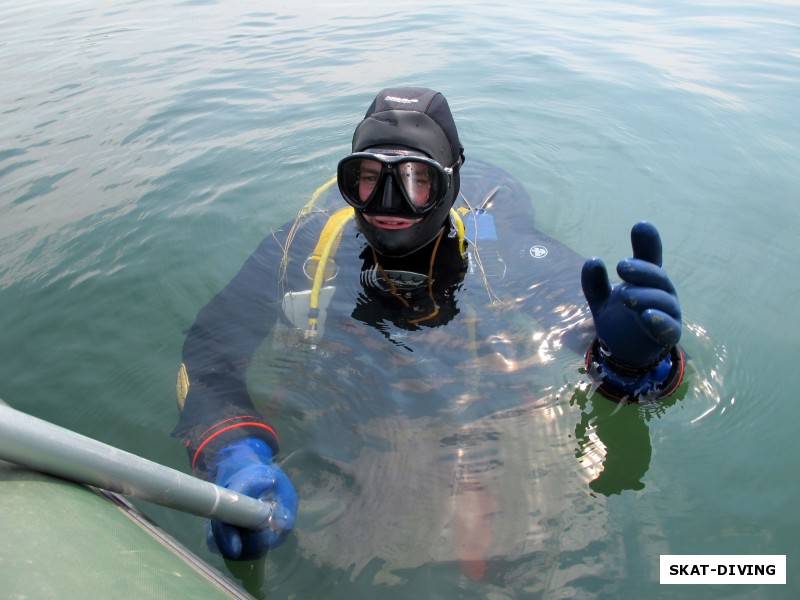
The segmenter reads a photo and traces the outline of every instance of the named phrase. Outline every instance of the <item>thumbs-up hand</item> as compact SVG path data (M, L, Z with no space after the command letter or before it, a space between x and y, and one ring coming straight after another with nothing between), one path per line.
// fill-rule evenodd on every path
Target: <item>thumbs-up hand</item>
M631 230L633 257L624 259L617 264L617 273L623 282L611 286L604 262L598 258L590 258L584 264L581 276L582 287L594 320L596 333L610 366L621 366L632 370L653 368L678 342L681 335L681 309L674 286L662 267L662 247L660 235L652 224L640 221Z

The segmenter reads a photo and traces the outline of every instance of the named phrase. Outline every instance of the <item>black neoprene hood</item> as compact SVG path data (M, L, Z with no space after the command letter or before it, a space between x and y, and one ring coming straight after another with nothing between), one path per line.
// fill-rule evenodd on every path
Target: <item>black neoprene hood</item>
M459 140L455 123L447 101L441 93L425 88L401 87L399 88L387 88L379 92L368 109L363 120L355 131L352 143L352 152L358 152L373 147L392 145L401 145L422 151L445 167L453 167L459 161L463 161L463 148Z

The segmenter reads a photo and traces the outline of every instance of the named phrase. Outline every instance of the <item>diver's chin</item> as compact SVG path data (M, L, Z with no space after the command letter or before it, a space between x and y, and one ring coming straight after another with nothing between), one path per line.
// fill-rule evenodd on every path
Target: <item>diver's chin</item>
M423 219L419 218L411 218L397 217L382 215L371 215L363 214L364 220L369 224L374 227L385 230L401 230L409 228L418 223Z

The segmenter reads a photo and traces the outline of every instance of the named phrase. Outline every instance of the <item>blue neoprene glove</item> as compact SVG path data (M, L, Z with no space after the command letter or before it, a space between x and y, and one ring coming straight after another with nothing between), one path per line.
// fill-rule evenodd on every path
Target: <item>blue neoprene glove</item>
M209 545L218 549L225 558L236 560L253 560L264 556L269 549L279 546L285 541L294 525L298 501L296 492L289 478L272 459L273 451L264 441L256 438L238 440L218 451L210 462L211 468L209 472L216 484L229 489L273 504L273 515L259 530L250 530L214 521L209 522L213 538L209 538Z
M674 286L662 267L662 243L657 229L651 223L639 222L631 230L633 257L624 259L617 264L617 273L623 282L611 287L604 262L598 258L587 259L582 270L582 287L594 319L597 337L600 343L599 361L608 377L618 376L617 387L634 389L646 391L664 380L670 371L670 351L679 341L681 334L681 309Z

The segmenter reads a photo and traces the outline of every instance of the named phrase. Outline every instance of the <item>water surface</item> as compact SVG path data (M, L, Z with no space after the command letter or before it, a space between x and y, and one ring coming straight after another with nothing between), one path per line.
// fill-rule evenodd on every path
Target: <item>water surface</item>
M173 389L183 336L198 310L229 280L262 238L296 213L348 149L353 129L377 90L388 85L424 85L443 91L451 103L468 156L499 164L522 182L535 202L538 227L585 255L600 255L611 265L629 252L628 228L642 217L657 223L665 243L665 264L679 290L684 313L684 346L694 359L682 396L667 406L621 411L584 390L579 357L565 352L555 362L539 394L509 410L463 423L460 439L421 419L401 422L356 404L373 437L360 448L352 436L321 442L312 428L283 427L286 466L304 499L297 535L260 564L227 564L204 548L201 519L150 506L142 507L166 529L259 597L350 598L394 597L525 598L792 598L800 594L795 433L798 411L791 376L799 344L793 302L800 292L795 256L800 228L800 109L800 10L795 2L575 2L520 4L434 2L385 6L374 3L129 2L103 7L82 1L6 6L0 55L6 78L0 94L0 396L19 409L182 470L189 469L180 442L168 436L177 418ZM659 587L658 555L665 554L787 554L787 586ZM461 568L451 539L438 539L431 531L455 531L459 515L495 513L485 573ZM401 493L421 448L435 444L445 466L431 470L431 497L419 499L419 518L392 523L392 514L415 509ZM469 479L457 463L492 464L493 506L478 494L468 507L428 504ZM481 439L483 453L463 456L439 441ZM374 540L371 527L398 531L396 540ZM353 501L368 518L347 521ZM254 386L268 396L268 380L251 377ZM379 472L388 451L398 468Z

